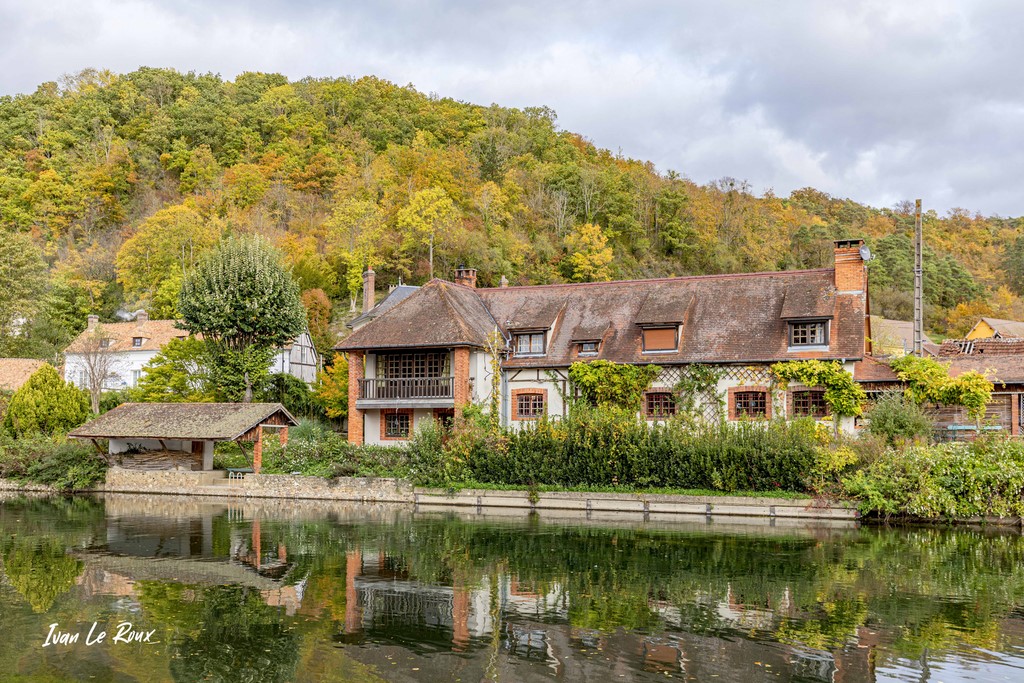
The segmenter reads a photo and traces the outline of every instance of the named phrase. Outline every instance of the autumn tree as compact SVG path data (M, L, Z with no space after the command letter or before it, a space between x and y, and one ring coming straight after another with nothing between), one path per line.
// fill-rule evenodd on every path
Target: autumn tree
M573 281L582 282L607 281L612 279L611 264L614 257L613 250L608 244L608 239L600 227L593 224L582 224L573 230L565 239L566 247L569 252L568 261L571 271L570 277Z
M315 398L324 410L327 416L333 419L339 419L345 417L348 413L348 364L346 359L343 355L339 354L334 357L334 363L318 374L317 383L315 387Z
M184 280L178 306L185 328L195 334L202 334L211 361L211 372L220 395L231 400L252 401L254 389L265 382L275 350L293 340L306 326L306 315L297 284L283 265L281 254L261 238L229 238L218 248L203 258Z
M413 195L408 205L397 213L397 225L403 236L403 248L407 251L422 253L424 247L428 247L432 260L434 250L443 245L459 218L459 212L449 196L443 189L435 187L420 191ZM434 263L430 260L430 276L434 275Z
M178 287L186 272L196 264L200 256L214 247L221 238L222 226L218 220L205 218L190 202L163 208L141 223L134 235L125 242L117 253L117 265L118 281L124 286L126 298L152 304L164 282L169 282Z

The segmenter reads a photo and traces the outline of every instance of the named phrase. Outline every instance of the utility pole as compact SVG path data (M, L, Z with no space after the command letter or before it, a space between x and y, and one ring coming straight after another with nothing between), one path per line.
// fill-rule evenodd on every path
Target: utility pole
M915 203L915 238L914 242L915 250L914 277L914 355L920 358L923 354L923 243L922 220L922 199L917 199Z

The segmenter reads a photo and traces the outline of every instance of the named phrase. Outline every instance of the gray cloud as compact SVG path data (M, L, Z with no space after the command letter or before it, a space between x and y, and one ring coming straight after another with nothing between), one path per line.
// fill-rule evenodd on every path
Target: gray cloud
M124 72L145 65L218 72L229 78L245 70L276 71L292 77L375 74L419 89L484 104L549 105L558 112L560 124L604 146L705 182L727 175L748 179L755 189L785 193L805 185L882 206L919 196L933 209L964 207L987 214L1024 215L1016 183L1024 167L1024 90L1017 72L1024 59L1024 8L1011 0L977 3L948 0L868 0L838 4L807 1L686 3L663 1L554 3L403 0L355 3L320 0L224 0L218 3L129 0L54 0L32 3L0 0L0 22L8 39L0 45L0 93L28 92L40 83L89 66Z

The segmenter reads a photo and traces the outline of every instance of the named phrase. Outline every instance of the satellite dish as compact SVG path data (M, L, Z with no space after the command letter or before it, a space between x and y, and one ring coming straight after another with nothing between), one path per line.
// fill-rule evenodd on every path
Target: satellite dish
M870 250L867 245L862 245L859 250L860 255L864 262L872 260L872 255Z

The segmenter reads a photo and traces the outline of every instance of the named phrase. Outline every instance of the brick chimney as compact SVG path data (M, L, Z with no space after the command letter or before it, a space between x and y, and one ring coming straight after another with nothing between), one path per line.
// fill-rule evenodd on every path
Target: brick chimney
M375 306L375 272L369 267L363 274L363 313L369 312Z
M87 330L92 331L96 329L98 325L99 321L99 315L88 315L87 320Z
M861 250L864 246L864 240L860 239L835 240L834 260L835 274L835 287L839 292L856 293L863 293L866 288L867 274L864 258Z
M149 316L148 312L144 310L139 310L136 315L136 321L138 326L142 326L149 321Z
M473 268L468 268L461 264L455 271L455 283L459 285L475 288L477 279L477 270Z

